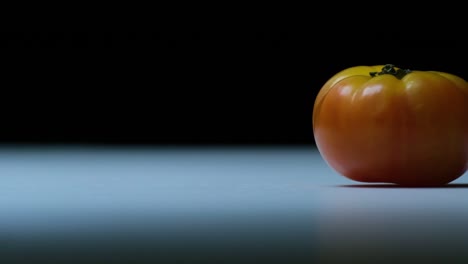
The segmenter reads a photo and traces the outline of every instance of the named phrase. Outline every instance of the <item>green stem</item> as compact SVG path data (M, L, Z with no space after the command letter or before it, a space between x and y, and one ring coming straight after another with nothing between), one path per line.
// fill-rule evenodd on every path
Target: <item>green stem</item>
M386 64L382 69L382 71L380 72L371 72L369 73L371 77L375 77L379 75L389 74L394 76L399 79L401 79L407 74L411 72L411 70L407 69L396 69L394 65L390 64Z

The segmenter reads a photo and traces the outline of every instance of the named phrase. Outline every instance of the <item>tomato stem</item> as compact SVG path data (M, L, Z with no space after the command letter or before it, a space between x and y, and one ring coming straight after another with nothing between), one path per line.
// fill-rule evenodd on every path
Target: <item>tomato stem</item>
M386 64L382 69L382 71L380 72L371 72L369 73L371 77L375 77L379 75L388 74L392 75L399 79L401 79L407 74L411 72L411 70L407 69L399 69L401 68L396 69L394 65L390 64Z

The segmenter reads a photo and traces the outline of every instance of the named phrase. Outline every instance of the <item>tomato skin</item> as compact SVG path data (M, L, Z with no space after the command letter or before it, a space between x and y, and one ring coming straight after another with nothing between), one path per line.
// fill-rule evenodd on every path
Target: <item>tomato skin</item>
M428 71L412 71L400 79L390 74L384 74L371 77L369 73L380 71L384 66L358 66L347 69L333 76L322 88L316 98L313 113L313 132L318 149L329 166L347 178L361 182L382 182L413 186L427 186L444 185L460 177L466 172L468 165L468 83L461 78L447 73Z

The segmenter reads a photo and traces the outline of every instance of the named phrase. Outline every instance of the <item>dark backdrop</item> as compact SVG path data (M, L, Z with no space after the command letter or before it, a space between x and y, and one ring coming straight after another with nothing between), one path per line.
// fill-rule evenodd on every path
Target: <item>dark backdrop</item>
M2 32L2 69L0 143L154 144L314 144L311 125L312 108L316 94L326 80L339 71L350 66L392 63L405 68L446 71L467 78L467 70L464 64L467 59L466 47L456 36L430 35L421 34L408 36L387 32L376 33L370 37L340 34L334 35L305 30L300 32L286 31L172 30L148 32L121 31L107 32Z

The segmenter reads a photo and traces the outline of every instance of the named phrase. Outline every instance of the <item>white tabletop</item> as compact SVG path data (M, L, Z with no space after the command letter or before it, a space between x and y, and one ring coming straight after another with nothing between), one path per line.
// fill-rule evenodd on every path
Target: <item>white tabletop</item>
M466 174L450 185L442 188L402 188L353 182L339 175L329 168L314 147L152 147L140 148L120 147L10 147L0 148L0 259L4 256L14 258L29 250L31 258L53 256L81 256L84 264L92 259L115 257L108 262L124 263L125 257L133 259L134 263L159 260L201 260L205 262L209 259L245 263L247 257L257 256L257 263L285 260L308 263L342 263L354 260L358 263L410 263L429 259L441 263L467 263L468 229L468 178Z

